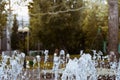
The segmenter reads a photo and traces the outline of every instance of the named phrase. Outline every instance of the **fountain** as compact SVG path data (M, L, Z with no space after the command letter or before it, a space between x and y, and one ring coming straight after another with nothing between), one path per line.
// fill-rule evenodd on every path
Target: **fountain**
M93 50L93 56L92 58L90 54L83 53L83 49L80 53L80 58L74 57L76 58L72 59L70 58L70 54L66 54L66 58L65 58L65 53L62 49L62 51L60 51L60 55L58 57L56 52L55 54L54 52L53 64L53 68L49 70L46 68L45 67L42 71L40 67L41 58L38 54L33 60L33 69L31 70L27 68L25 70L23 66L24 62L25 54L23 53L17 52L19 51L15 51L11 54L13 54L11 57L7 55L3 52L1 56L0 67L0 80L41 80L39 79L44 80L48 78L48 75L45 74L49 73L50 73L50 75L54 74L54 77L53 75L52 80L54 79L55 80L95 80L99 79L111 80L120 80L120 60L117 64L116 57L114 54L114 52L111 52L111 55L109 55L103 56L103 53L100 51ZM44 52L45 56L43 65L44 63L44 66L47 62L49 57L48 56L48 50L45 50ZM65 62L63 63L67 65L63 67L60 67L61 62L62 60ZM110 57L113 57L113 61L110 61ZM42 79L41 74L44 74L43 78ZM58 75L61 74L62 74L62 76ZM63 55L64 55L64 56L60 56Z
M23 66L25 55L24 57L25 54L24 53L18 54L17 53L19 52L15 51L14 50L12 57L9 56L4 54L3 52L2 55L2 61L1 59L2 63L1 61L0 66L1 64L0 69L0 80L17 80L18 76L20 76L23 68Z
M44 79L46 79L46 74L47 66L47 62L49 57L48 53L50 52L47 50L44 51L45 56L44 61L44 68L43 72L44 76Z
M54 79L54 80L58 80L58 71L60 63L60 59L55 52L54 54L53 67L53 69L52 69L54 73L55 78Z
M83 50L80 50L80 56L83 55Z
M78 80L97 80L97 71L95 67L95 65L91 58L91 55L87 54L83 54L79 59L76 58L73 60L70 59L67 65L66 66L65 70L64 70L62 75L61 80L75 80L73 79Z
M120 80L120 59L119 61L117 71L116 76L116 80Z
M62 65L65 63L65 51L64 50L60 50L60 56L59 54L60 58L60 65ZM64 66L62 66L62 67L63 67Z
M102 51L98 51L97 56L97 60L101 60L103 55Z
M49 51L47 50L45 50L44 53L45 54L44 63L48 62L47 61L49 56L48 55Z
M66 63L68 63L70 59L70 54L68 52L66 55Z
M38 79L40 80L40 59L41 61L40 55L37 55L36 58L37 58L38 68Z

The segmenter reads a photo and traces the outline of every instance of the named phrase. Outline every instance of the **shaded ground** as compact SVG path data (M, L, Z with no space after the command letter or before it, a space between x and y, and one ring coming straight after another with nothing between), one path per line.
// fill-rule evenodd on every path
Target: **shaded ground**
M46 73L46 75L43 73L42 72L39 76L39 73L37 69L35 70L29 70L25 71L28 73L25 75L24 74L24 79L19 79L22 80L54 80L54 74L52 73ZM98 76L98 80L115 80L115 76L106 76L108 75L100 76L102 75ZM59 76L58 80L61 80L61 76L63 75L59 74ZM25 74L25 73L26 72L22 73ZM74 80L76 80L75 78Z

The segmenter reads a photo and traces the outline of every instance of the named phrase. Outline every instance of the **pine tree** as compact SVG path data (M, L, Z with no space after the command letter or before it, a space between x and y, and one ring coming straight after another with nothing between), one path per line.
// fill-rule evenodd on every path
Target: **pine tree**
M11 37L11 46L12 50L15 50L19 48L19 40L18 36L19 38L18 33L18 22L16 16L17 15L14 15L14 19L13 24Z

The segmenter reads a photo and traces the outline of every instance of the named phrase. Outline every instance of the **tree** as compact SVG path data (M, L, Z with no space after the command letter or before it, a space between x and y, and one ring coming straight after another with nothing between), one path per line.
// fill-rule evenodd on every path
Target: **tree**
M77 50L90 48L88 49L95 49L96 47L97 46L99 48L97 49L102 49L102 47L101 45L103 41L102 41L103 39L99 38L103 35L98 36L97 35L99 26L100 27L106 27L107 25L108 18L107 11L107 6L100 0L89 1L77 0L56 0L56 2L43 0L39 1L35 0L33 0L33 3L30 3L29 9L30 13L30 18L31 16L30 22L32 33L32 37L36 38L36 40L38 40L43 44L45 48L52 48L54 49L56 47L64 47L68 49L69 51L73 51L71 53L75 52ZM35 41L30 40L33 42L39 42L34 40ZM96 42L97 42L98 45L96 45ZM96 35L97 37L97 39L96 40ZM101 46L98 46L99 44Z
M31 27L32 33L31 35L39 39L40 42L43 43L44 47L50 49L61 48L65 48L72 52L77 49L80 49L80 46L84 46L80 44L82 43L83 45L81 38L82 40L82 35L81 37L82 32L79 21L80 19L80 15L81 11L80 10L72 11L73 10L78 9L82 7L82 0L76 1L75 3L75 0L67 1L63 0L59 0L54 3L53 1L42 0L40 1L35 0L33 4L32 2L33 7L30 10L31 15L30 13L31 18ZM48 14L51 12L53 14ZM37 15L32 15L32 14L36 14Z
M14 19L13 24L11 37L11 46L12 50L20 49L19 48L19 42L18 29L18 22L16 16L17 15L14 15Z
M7 19L7 16L5 12L5 7L6 3L3 1L1 1L0 4L0 37L2 34L3 28L5 28L6 23Z
M82 12L82 14L81 14L83 18L81 19L80 23L82 23L81 25L83 26L82 29L85 36L85 48L88 49L102 50L103 45L103 41L105 40L104 34L103 36L101 30L98 29L101 29L103 27L107 27L108 18L108 14L106 13L108 13L107 9L108 7L103 1L99 0L95 0L89 1L91 0L87 0L84 2L84 6L86 7Z
M5 29L7 18L7 16L5 12L5 7L6 3L2 0L0 2L0 54L1 52L1 47L2 41L3 35L2 37L3 31L3 29Z
M84 45L79 41L83 40L86 49L87 48L91 48L92 41L95 40L96 35L98 32L98 28L101 27L103 28L101 29L106 29L102 27L104 27L108 26L108 33L102 33L103 39L108 41L108 53L110 53L110 51L114 51L117 58L118 56L118 33L119 29L118 20L118 0L108 0L108 7L100 0L95 0L89 1L91 0L85 0L85 4L82 0L79 2L73 2L76 0L57 0L56 3L55 3L51 1L41 0L40 2L36 0L36 1L34 0L33 6L30 12L34 14L32 15L31 16L31 27L33 31L34 34L33 35L37 37L44 45L44 46L49 48L52 46L60 46L58 47L64 46L68 48L70 51L70 49L74 50L76 48L80 48L81 47L75 45ZM90 7L87 9L88 8L78 11L68 11L71 9L75 9L81 7L83 7L83 2L85 6L86 7ZM108 13L110 14L105 14L107 13L106 9L109 8ZM98 35L98 39L99 41L99 36ZM79 3L78 5L75 3ZM95 46L94 44L94 48L96 48ZM98 42L97 42L97 43L102 44ZM105 8L103 7L104 5L105 7ZM109 34L108 35L108 36L105 35ZM87 6L86 4L87 2ZM107 23L108 21L108 25ZM76 36L77 34L77 38ZM76 4L73 4L74 3ZM106 38L107 37L109 38ZM101 42L101 39L100 41ZM73 48L74 46L74 49Z
M110 51L113 51L114 52L116 57L118 57L118 30L119 32L118 23L118 0L108 0L109 8L109 17L108 22L109 20L108 24L109 22L108 28L109 26L108 31L108 51L110 54Z

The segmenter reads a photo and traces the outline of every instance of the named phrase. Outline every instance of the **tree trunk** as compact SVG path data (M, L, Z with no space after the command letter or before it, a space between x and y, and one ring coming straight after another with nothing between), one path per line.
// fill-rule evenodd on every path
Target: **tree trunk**
M109 55L112 50L118 59L118 0L108 0L109 10L108 25L109 23L108 28L108 49Z
M2 54L2 48L1 45L2 47L1 43L2 45L1 40L2 40L0 35L0 54Z

